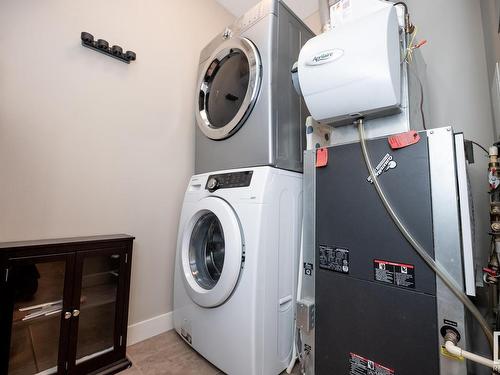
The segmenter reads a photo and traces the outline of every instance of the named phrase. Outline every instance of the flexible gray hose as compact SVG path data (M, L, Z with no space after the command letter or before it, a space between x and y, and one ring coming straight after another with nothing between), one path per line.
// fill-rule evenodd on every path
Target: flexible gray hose
M470 312L478 322L489 342L491 349L493 346L493 334L488 324L481 313L462 290L462 289L448 273L444 267L435 261L412 235L403 223L391 205L379 183L378 179L373 170L370 158L367 150L364 130L363 119L356 122L359 131L360 141L364 159L375 189L390 216L408 242L409 242L418 254L462 303Z

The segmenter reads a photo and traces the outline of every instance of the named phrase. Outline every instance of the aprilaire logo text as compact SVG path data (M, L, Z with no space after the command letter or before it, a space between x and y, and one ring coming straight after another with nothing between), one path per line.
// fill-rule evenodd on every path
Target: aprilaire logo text
M333 49L331 50L323 51L313 56L308 63L308 65L319 65L332 62L339 59L340 58L344 55L344 51L341 49Z

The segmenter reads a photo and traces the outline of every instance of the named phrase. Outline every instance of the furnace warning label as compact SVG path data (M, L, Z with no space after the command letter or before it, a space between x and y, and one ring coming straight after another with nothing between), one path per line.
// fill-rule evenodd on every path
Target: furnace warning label
M415 289L415 267L412 265L392 262L380 260L374 260L374 276L375 280L381 282L394 285L399 287Z
M336 272L347 274L349 273L349 250L345 248L334 247L319 245L319 267L325 269L330 270Z
M349 375L395 375L395 371L380 364L353 353L350 353L350 370Z

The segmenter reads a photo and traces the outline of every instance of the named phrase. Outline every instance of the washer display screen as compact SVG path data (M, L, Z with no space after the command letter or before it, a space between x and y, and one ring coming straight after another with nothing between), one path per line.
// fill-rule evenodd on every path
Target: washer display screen
M201 287L207 290L213 289L217 283L221 275L224 264L225 252L225 246L224 235L221 223L214 213L210 212L200 217L194 226L191 236L189 248L189 260L191 272L194 279Z

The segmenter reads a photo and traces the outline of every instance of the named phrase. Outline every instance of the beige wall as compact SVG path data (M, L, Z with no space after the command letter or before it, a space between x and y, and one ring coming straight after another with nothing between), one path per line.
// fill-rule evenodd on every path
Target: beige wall
M320 34L322 28L319 10L308 17L304 19L304 23L314 32L317 34Z
M168 312L172 309L173 267L178 221L184 189L193 170L194 140L193 105L198 56L202 46L234 18L212 0L179 1L175 0L87 0L83 1L51 0L2 0L0 4L0 214L0 241L114 233L129 233L136 236L131 297L130 324ZM86 31L137 52L137 61L128 65L80 46L80 31Z

